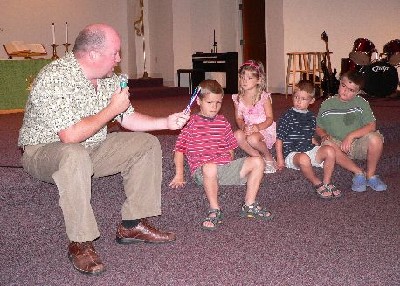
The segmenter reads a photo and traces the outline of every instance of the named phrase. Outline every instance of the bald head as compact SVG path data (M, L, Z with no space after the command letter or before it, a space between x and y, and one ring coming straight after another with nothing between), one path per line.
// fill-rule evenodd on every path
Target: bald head
M82 54L94 50L100 51L104 49L106 45L108 39L111 39L116 37L119 38L118 33L110 26L106 24L92 24L87 26L79 33L77 37L73 48L73 52L78 59Z

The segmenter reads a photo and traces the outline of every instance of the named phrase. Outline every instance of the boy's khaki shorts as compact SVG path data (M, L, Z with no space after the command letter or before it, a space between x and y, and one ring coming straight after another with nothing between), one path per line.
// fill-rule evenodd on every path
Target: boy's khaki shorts
M364 136L353 141L351 146L350 151L348 154L349 158L359 160L366 160L367 156L368 147L368 143L371 136L376 135L378 135L382 140L383 143L384 139L384 138L382 134L378 131L374 131L369 133ZM339 146L341 145L342 141L332 138L330 140Z
M222 165L218 165L217 168L218 185L243 185L247 182L247 178L240 178L240 172L246 158L244 157L232 161L229 163ZM194 181L199 185L203 185L203 176L202 167L198 167L195 171L192 177L193 177Z

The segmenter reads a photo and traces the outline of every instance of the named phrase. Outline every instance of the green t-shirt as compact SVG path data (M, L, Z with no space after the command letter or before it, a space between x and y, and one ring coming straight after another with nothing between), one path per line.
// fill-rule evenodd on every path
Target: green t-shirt
M346 102L340 101L337 95L325 100L321 105L317 118L317 125L323 129L333 137L341 141L345 138L347 134L364 126L369 123L376 121L375 117L368 102L362 97L357 95L353 100Z

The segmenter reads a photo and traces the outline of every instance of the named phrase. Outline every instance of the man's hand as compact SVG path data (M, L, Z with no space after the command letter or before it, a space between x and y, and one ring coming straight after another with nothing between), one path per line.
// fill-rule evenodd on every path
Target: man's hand
M175 113L171 115L169 115L167 121L168 129L173 130L181 129L186 123L189 119L190 118L190 114L185 114L183 110L182 112L178 113Z
M112 96L109 104L109 108L115 112L115 116L127 110L130 104L131 104L129 98L129 88L127 87L122 89L119 87Z

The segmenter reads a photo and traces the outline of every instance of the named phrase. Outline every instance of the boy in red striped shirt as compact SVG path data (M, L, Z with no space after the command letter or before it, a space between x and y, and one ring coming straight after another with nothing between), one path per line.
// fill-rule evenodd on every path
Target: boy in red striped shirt
M200 92L196 100L200 108L199 113L191 115L189 122L182 130L176 142L174 158L176 173L173 179L169 185L173 188L179 188L185 186L184 173L184 155L187 159L192 177L198 185L203 185L210 206L207 216L202 222L202 228L208 230L215 230L222 221L223 215L218 200L218 191L219 185L243 185L247 183L247 189L244 202L240 212L240 216L267 220L272 218L272 213L258 205L256 198L264 172L264 160L260 157L245 157L234 160L234 149L238 147L230 124L223 115L218 114L221 108L224 92L220 84L214 80L205 80L200 83Z

